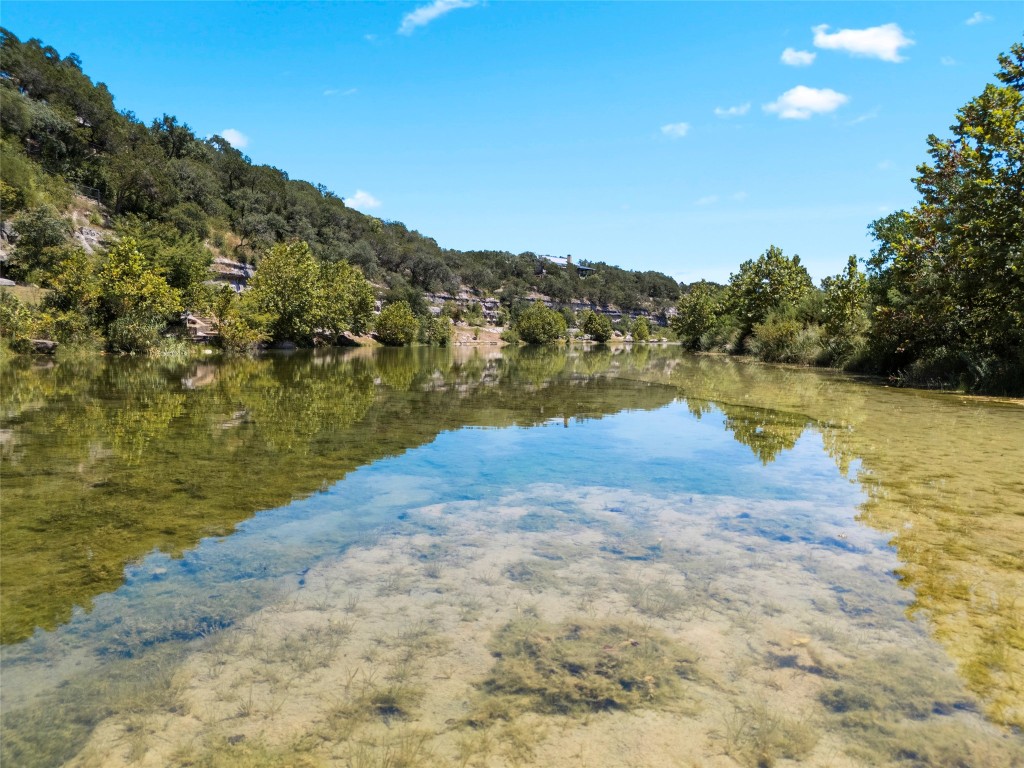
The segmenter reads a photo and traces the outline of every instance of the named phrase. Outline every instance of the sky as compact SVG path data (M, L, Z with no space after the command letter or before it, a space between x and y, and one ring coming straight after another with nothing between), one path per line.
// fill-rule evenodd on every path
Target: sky
M816 280L841 271L850 253L867 259L873 246L866 227L882 215L915 205L914 168L927 159L927 135L947 135L957 110L994 81L998 55L1023 38L1024 6L1018 3L501 2L497 1L221 3L33 3L4 0L0 23L21 39L38 38L64 55L78 53L87 75L108 85L118 107L146 121L172 114L201 136L222 135L259 164L276 166L293 178L324 184L354 207L380 218L404 222L447 248L527 251L665 272L682 281L727 279L740 265L774 245L799 256Z

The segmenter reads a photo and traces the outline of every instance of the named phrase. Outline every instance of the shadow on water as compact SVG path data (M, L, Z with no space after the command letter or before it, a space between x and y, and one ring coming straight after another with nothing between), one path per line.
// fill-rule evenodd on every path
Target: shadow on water
M574 477L654 495L667 486L705 495L739 493L734 486L773 503L758 511L730 510L716 518L709 540L750 542L752 558L805 551L866 558L872 548L806 505L806 498L833 499L807 490L829 479L795 464L770 478L756 469L782 465L808 448L805 434L817 438L836 466L863 489L857 520L892 537L909 615L922 615L993 722L1024 727L1024 587L1024 408L951 396L891 390L816 371L777 368L653 347L629 350L348 350L178 365L157 360L92 360L44 366L10 365L0 372L3 509L0 578L4 677L4 755L22 764L58 764L74 757L97 724L116 713L181 710L183 680L174 673L187 653L247 627L246 618L320 579L319 567L411 524L408 510L439 504L515 505L505 497L486 500L491 479L502 490ZM626 411L657 411L677 400L704 429L721 428L749 451L750 462L695 432L690 445L644 445L641 466L616 453L614 427L600 434L612 463L599 469L550 432L523 468L510 461L515 430L486 443L448 441L440 436L468 427L561 427ZM546 539L547 544L480 579L509 584L537 600L550 591L574 556L554 544L568 530L601 529L602 515L631 515L629 503L586 512L574 498L551 498L503 524L511 536ZM775 669L821 678L824 715L855 730L890 705L863 692L879 685L876 666L856 666L840 681L799 643L798 649L781 646L764 655ZM755 736L770 730L813 748L802 721L780 720L755 702L737 708L724 727L740 764L760 759ZM613 586L639 621L677 622L690 614L682 591L662 579L645 584L627 577ZM606 529L596 555L637 568L664 567L670 550L652 533ZM423 693L376 681L337 712L367 711L391 728ZM413 515L417 532L438 538L411 561L430 583L441 583L460 564L444 555L450 522ZM823 598L846 621L871 625L876 607L837 578ZM398 569L377 588L377 600L407 594L409 575ZM347 631L330 622L307 637L334 653ZM693 553L673 567L687 571L687 587L713 591L713 578L693 571ZM605 653L613 627L583 623L593 629L597 654ZM398 473L385 460L427 445ZM475 595L461 597L463 619L480 611ZM498 713L492 726L512 740L509 716ZM971 707L955 698L933 705L954 713ZM632 688L642 699L653 683L641 674ZM571 675L594 664L566 656ZM467 471L464 478L436 479L453 465ZM587 604L592 584L573 598ZM533 627L512 616L508 628ZM891 736L891 754L899 753L899 734ZM300 668L321 664L304 654Z

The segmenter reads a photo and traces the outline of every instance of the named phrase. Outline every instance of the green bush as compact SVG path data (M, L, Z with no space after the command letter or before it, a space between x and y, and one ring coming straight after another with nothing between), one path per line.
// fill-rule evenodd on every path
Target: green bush
M588 309L583 312L580 317L580 327L583 332L588 335L595 341L602 343L607 341L613 336L613 329L611 321L606 315L598 314L593 311Z
M649 340L651 332L651 325L646 317L640 316L634 321L631 328L631 333L634 341L641 342L645 342Z
M416 338L419 328L419 323L408 302L402 300L384 307L377 318L375 328L378 339L384 344L390 346L402 346L411 344Z
M450 318L443 316L429 318L423 325L423 340L427 343L443 347L448 346L451 340L452 332L452 324Z
M765 361L805 364L813 364L823 357L822 337L823 333L819 325L813 324L805 326L794 315L792 311L780 311L771 313L762 323L754 324L752 334L746 340L747 351Z
M538 302L525 309L520 315L516 322L516 331L521 340L528 344L545 344L553 342L566 335L567 329L565 319L560 313L547 307L542 302Z
M34 329L34 320L31 310L27 307L12 294L4 289L0 289L0 336L5 340L12 351L22 353L31 351L30 339L32 338Z
M131 314L116 318L107 328L107 336L108 346L112 351L126 353L138 353L147 352L156 347L160 340L160 332L164 326L163 322L151 315L145 314Z

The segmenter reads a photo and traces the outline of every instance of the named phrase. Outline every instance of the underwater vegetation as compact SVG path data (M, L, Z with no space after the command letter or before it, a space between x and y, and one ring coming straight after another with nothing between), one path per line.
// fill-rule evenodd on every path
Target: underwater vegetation
M545 714L578 714L608 710L624 710L664 703L683 694L683 680L696 680L697 674L697 655L656 630L631 622L583 620L551 624L531 616L509 622L495 634L489 647L496 660L494 667L481 686L482 690L501 699L491 703L490 718L506 718L514 714L527 711Z

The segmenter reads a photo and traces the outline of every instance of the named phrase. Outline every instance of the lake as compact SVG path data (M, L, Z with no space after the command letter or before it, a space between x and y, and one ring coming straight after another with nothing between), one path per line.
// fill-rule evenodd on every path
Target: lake
M1021 766L1024 757L1024 405L1014 402L896 389L828 372L768 366L653 345L626 349L352 349L205 362L105 359L7 363L0 373L2 754L3 766L772 766Z

